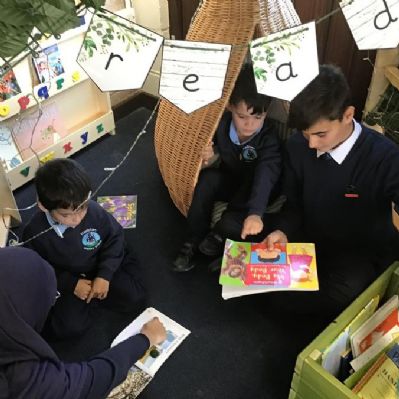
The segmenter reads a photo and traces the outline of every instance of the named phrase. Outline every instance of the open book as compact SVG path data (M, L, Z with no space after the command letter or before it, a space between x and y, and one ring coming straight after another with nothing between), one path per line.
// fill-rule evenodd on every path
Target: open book
M127 229L136 227L137 201L137 195L123 195L119 196L99 196L96 201L107 211L113 215L116 220L120 223L123 228Z
M222 297L226 299L246 295L283 290L299 290L314 291L319 289L316 265L315 246L310 243L299 243L275 244L273 251L268 250L265 244L236 242L227 238L223 257L219 282L222 286Z

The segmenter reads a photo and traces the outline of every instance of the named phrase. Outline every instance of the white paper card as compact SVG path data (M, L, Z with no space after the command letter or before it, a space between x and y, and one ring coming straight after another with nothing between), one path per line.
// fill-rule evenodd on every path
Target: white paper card
M399 42L399 0L345 0L340 2L340 6L350 28L359 50L383 48L393 48L397 46Z
M98 87L103 91L134 89L141 88L153 64L160 47L163 41L163 37L119 16L98 13L93 16L78 56L77 61Z
M315 23L311 22L294 28L290 28L252 41L250 47L251 57L253 62L254 74L258 92L270 96L290 101L318 75L319 71Z
M163 51L163 55L160 88L160 95L175 105L186 113L190 113L208 104L221 98L226 72L231 50L231 46L227 45L198 42L165 40Z
M140 315L119 334L112 343L111 347L125 340L130 337L139 333L143 325L155 317L157 316L167 331L167 337L165 341L154 347L150 347L141 359L137 361L135 365L152 376L154 375L165 361L171 354L191 332L179 324L162 313L153 308L148 308ZM157 356L155 357L151 356L151 350L156 350Z

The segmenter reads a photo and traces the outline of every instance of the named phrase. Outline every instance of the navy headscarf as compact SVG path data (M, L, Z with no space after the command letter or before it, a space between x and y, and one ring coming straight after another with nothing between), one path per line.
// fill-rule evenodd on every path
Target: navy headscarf
M74 399L79 398L87 375L87 366L83 364L69 365L67 369L50 347L39 334L43 326L49 311L56 299L56 279L52 267L35 252L25 248L9 247L11 248L0 248L0 399L10 398L15 399L29 398Z

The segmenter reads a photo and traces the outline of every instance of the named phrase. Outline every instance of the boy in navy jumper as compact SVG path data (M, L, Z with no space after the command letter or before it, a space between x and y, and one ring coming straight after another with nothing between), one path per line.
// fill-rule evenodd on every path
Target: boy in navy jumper
M41 210L30 221L25 228L23 236L24 241L51 227L49 231L27 242L26 246L36 251L55 268L58 290L61 295L53 308L47 324L52 335L58 339L82 334L90 324L90 309L93 303L103 301L106 306L122 312L137 312L144 298L144 290L140 275L138 262L125 248L123 229L115 219L95 202L89 199L91 191L89 177L78 163L70 159L56 159L46 163L37 170L35 181L38 199L38 205Z
M283 302L288 306L307 311L318 310L336 315L347 306L388 266L399 257L399 234L392 221L392 203L399 204L399 148L384 136L356 122L347 82L341 70L333 65L320 66L320 73L292 102L290 107L289 124L298 130L288 140L284 171L283 190L287 200L277 223L278 229L266 237L265 241L271 247L278 242L314 242L316 246L320 289L319 293L285 293L274 296L273 300L278 303Z
M173 264L173 271L186 271L194 267L197 250L206 255L215 257L223 252L224 239L228 237L234 239L246 239L261 233L264 228L263 217L274 187L279 178L281 161L279 139L271 122L265 119L272 98L257 93L252 66L247 64L243 68L237 80L229 102L228 111L223 116L214 136L214 142L205 147L201 153L204 167L217 152L219 156L219 166L202 169L187 217L188 230L187 239ZM227 210L222 214L221 219L209 234L212 209L216 200L228 202Z

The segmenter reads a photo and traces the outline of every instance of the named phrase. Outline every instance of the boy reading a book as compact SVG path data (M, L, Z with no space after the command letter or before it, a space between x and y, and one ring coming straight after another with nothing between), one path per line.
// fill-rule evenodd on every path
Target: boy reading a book
M55 338L65 338L82 334L91 323L90 308L100 302L112 309L123 312L140 312L144 299L144 290L137 259L125 248L123 229L117 221L95 201L90 200L91 189L88 175L78 163L70 159L55 159L44 164L37 170L35 180L40 211L30 221L24 229L23 240L28 241L25 245L37 252L55 268L58 290L61 294L51 312L47 325L48 333Z
M275 243L284 243L288 240L296 242L314 242L316 246L320 291L315 293L284 293L273 296L273 301L279 303L277 296L287 305L291 304L295 309L328 311L335 315L349 305L383 270L399 257L399 234L392 221L392 203L399 204L399 148L391 141L375 131L360 124L354 118L354 108L351 101L350 88L340 68L330 65L322 65L319 74L291 103L288 123L297 130L287 142L283 184L283 191L287 199L277 221L278 229L267 236L265 241L271 249Z
M267 110L271 101L270 97L257 93L253 72L251 65L245 65L240 73L229 101L228 110L223 116L214 136L214 142L206 146L201 153L204 167L217 152L219 156L220 166L206 168L201 171L188 214L187 219L188 230L187 239L173 263L173 270L179 272L188 271L194 267L197 251L209 256L222 255L225 237L242 239L259 234L264 228L263 217L273 189L279 177L281 160L279 139L271 122L266 120ZM211 213L216 200L229 202L227 209L222 215L221 219L210 232Z

